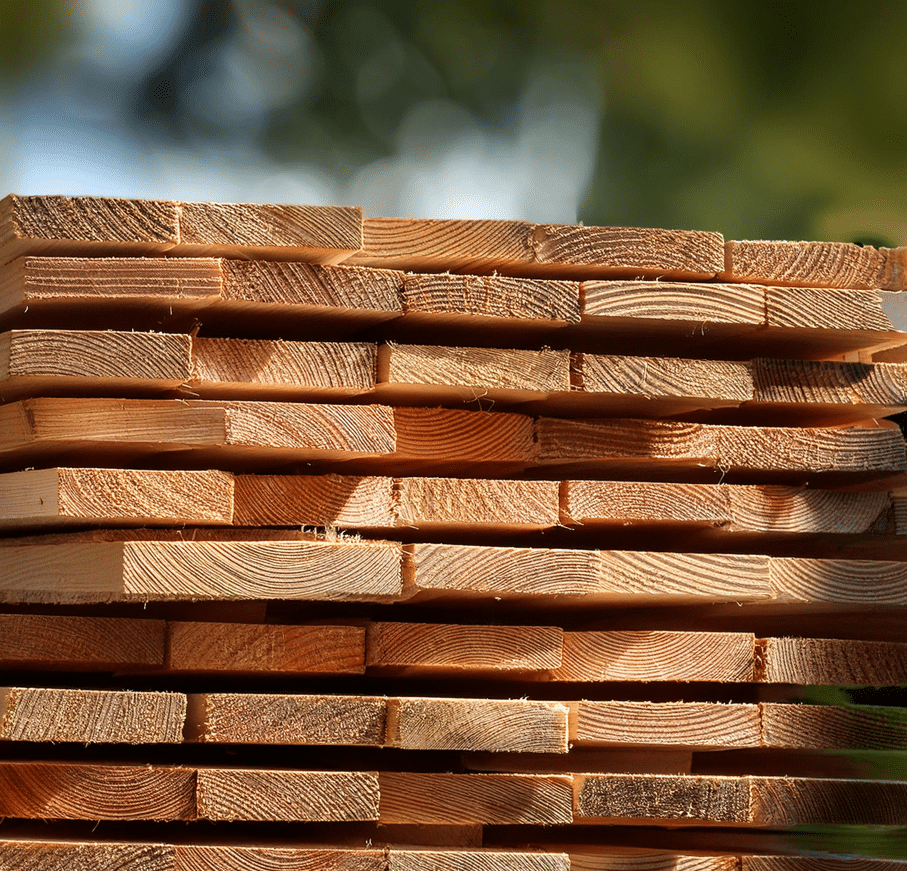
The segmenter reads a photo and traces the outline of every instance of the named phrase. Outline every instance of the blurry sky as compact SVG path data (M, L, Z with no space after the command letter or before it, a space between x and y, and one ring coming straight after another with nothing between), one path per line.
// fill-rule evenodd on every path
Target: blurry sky
M901 38L907 27L907 3L841 3L755 4L714 0L620 3L609 0L488 0L482 3L400 0L367 3L269 0L0 0L0 187L5 191L210 200L359 204L367 214L424 217L479 217L714 229L736 238L821 238L907 244L907 117L901 108L907 83Z

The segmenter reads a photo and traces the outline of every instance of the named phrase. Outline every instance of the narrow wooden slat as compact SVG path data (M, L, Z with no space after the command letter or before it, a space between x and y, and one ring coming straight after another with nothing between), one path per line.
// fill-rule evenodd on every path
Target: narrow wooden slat
M119 871L178 871L176 849L171 845L155 843L119 843L60 841L43 841L27 839L9 839L0 841L0 866L7 871L98 871L102 869L115 869Z
M124 668L142 668L159 667L164 663L165 621L121 618L83 617L57 615L1 614L0 619L0 665L9 668L30 668L103 671Z
M339 600L400 595L401 586L400 545L376 542L218 541L124 541L0 548L0 596L6 601L55 601L59 602L188 599L236 599L293 598Z
M273 821L296 822L363 821L378 819L378 775L365 772L348 772L286 771L271 769L250 770L205 768L198 771L197 804L199 819L215 821Z
M693 856L659 853L644 853L635 855L626 853L614 854L604 848L599 852L584 852L585 847L570 848L569 856L571 871L739 871L739 859L733 856Z
M0 812L1 816L36 819L131 820L190 820L195 818L195 790L196 774L193 769L126 765L0 761Z
M784 683L806 685L893 685L907 682L907 644L889 642L807 638L769 638L762 641L764 668L761 680L768 683Z
M859 749L900 750L907 749L907 718L903 709L890 707L856 706L843 707L802 704L785 704L763 703L761 707L763 738L765 746L816 749L855 748Z
M576 722L571 731L571 739L579 745L610 746L626 744L676 746L694 749L717 749L761 746L760 712L757 705L696 703L608 702L574 702Z
M0 740L135 744L178 743L182 741L186 707L186 696L170 692L134 692L111 690L49 689L25 687L0 688Z
M876 248L847 243L767 241L727 241L726 246L726 263L722 279L732 281L745 281L765 284L796 285L818 287L901 290L907 289L907 252L902 248Z
M795 601L816 601L838 603L872 602L881 605L907 605L907 562L794 558L773 558L771 564L771 584L777 595Z
M388 853L388 871L571 871L570 859L565 853L509 852L494 850L475 851L453 850L405 850L391 849Z
M252 845L212 845L180 844L175 846L176 862L176 871L274 871L279 868L288 871L313 871L318 868L327 871L386 871L387 863L384 850L363 848L353 849L344 849L340 847L299 847Z
M587 632L565 632L564 637L563 666L549 672L549 679L563 681L696 681L747 682L755 680L755 637L750 633L646 631L591 631Z
M741 871L903 871L906 866L904 860L895 860L849 857L840 858L831 856L814 857L800 856L754 856L741 856Z
M565 706L549 702L466 699L403 698L388 700L387 745L414 750L421 749L540 753L566 753L568 749L568 711Z
M200 742L211 743L298 744L373 746L384 746L387 709L387 699L364 696L313 696L210 693L190 696L189 730Z
M573 822L572 778L564 775L526 775L407 773L383 772L379 775L380 789L380 820L385 823L448 824L560 824Z
M167 626L167 670L177 672L215 673L219 672L285 674L362 674L365 669L365 631L363 627L334 625L310 626L216 623L169 622Z
M366 638L366 663L370 669L392 669L395 673L412 674L493 672L498 673L524 673L560 667L564 632L558 627L474 625L457 625L379 622L368 626Z
M25 471L0 475L0 528L59 527L88 524L116 526L144 525L229 525L233 520L233 479L229 474L216 471L168 471L58 468Z

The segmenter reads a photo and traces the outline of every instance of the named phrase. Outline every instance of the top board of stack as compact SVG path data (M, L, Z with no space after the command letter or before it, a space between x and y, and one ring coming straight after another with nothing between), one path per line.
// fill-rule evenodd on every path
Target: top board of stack
M907 251L834 243L727 241L717 232L366 217L356 208L10 196L0 207L0 869L455 871L905 869L907 862L798 855L782 832L798 825L905 825L907 786L871 764L873 751L907 751L907 719L898 707L812 704L806 687L907 684L907 458L902 430L887 418L907 410Z

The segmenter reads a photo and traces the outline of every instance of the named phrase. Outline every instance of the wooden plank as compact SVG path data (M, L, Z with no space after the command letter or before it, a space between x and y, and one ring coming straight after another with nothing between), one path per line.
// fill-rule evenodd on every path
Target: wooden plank
M224 693L190 695L190 705L187 717L189 735L204 743L338 745L362 746L384 746L387 699L364 696L275 695Z
M112 690L50 689L26 687L0 687L0 740L13 741L145 744L182 742L187 698L182 694L170 692L135 692Z
M630 228L535 225L514 221L417 220L390 218L367 218L363 226L363 249L345 262L352 264L398 268L420 272L441 272L496 273L527 276L555 276L559 278L643 275L702 279L712 277L723 268L723 238L717 233Z
M571 729L571 739L579 745L610 746L629 744L676 746L692 749L718 749L761 746L760 712L758 705L738 704L626 702L597 702L581 701L573 704L576 720Z
M191 371L191 341L190 336L158 333L75 330L14 330L0 334L0 399L4 402L45 393L93 394L98 395L111 394L121 396L129 392L163 392L175 390L188 382Z
M808 685L893 685L907 683L907 644L879 641L868 641L810 638L769 638L761 641L764 670L760 678L763 682Z
M777 596L793 601L806 601L838 603L874 602L878 605L907 605L907 562L792 558L772 558L770 571L771 584Z
M97 197L21 196L10 194L0 202L0 257L4 262L25 254L84 255L97 256L148 255L215 256L337 262L361 247L361 209L350 207L199 203L117 199Z
M848 243L775 241L726 241L726 262L721 280L827 288L885 289L898 291L907 289L907 251L903 248L876 248Z
M378 777L375 773L365 772L229 769L203 768L198 770L197 802L198 818L213 821L268 821L301 822L361 821L378 820Z
M11 529L61 527L90 524L112 526L181 525L230 525L233 521L233 480L231 475L217 471L181 471L51 468L0 475L0 528Z
M767 558L741 555L671 554L649 552L562 550L538 548L486 547L463 545L416 544L409 547L412 561L406 585L411 597L428 598L441 596L463 598L479 596L511 599L525 597L570 597L599 602L679 602L700 600L723 601L757 601L769 597Z
M761 708L763 739L766 746L773 747L819 749L848 748L886 750L907 750L907 717L903 708L871 706L849 706L845 707L798 704L762 703Z
M164 663L165 623L161 620L21 614L0 614L0 666L7 668L29 668L100 671L160 666Z
M167 622L167 670L174 672L256 674L362 674L365 669L365 631L364 627L335 625L311 626L192 622Z
M545 853L522 851L507 852L498 850L408 850L390 849L388 853L388 871L570 871L572 866L566 853Z
M742 856L740 860L741 864L741 871L903 871L907 866L903 860L894 860L857 857L838 857L824 855L820 857L810 856Z
M739 632L611 631L587 631L564 633L563 666L548 673L551 680L583 682L616 681L690 681L749 682L755 680L755 639L752 634Z
M178 844L175 849L177 863L175 871L274 871L279 868L288 871L311 871L318 868L327 871L385 871L387 864L385 851L380 849L328 847L244 845L237 844L217 845Z
M396 674L519 673L542 671L560 666L564 632L558 627L528 626L471 625L377 622L368 625L366 637L366 663L369 669L393 670Z
M0 761L0 814L5 817L32 819L117 820L190 820L195 818L195 789L196 773L193 769L140 765L117 765L97 763L35 762Z
M739 871L739 858L732 856L694 856L660 853L613 853L606 847L594 852L588 847L579 846L569 848L570 868L574 871Z
M97 871L111 869L118 871L178 871L176 849L171 845L155 843L117 843L38 840L19 838L0 840L0 866L7 871Z
M380 789L380 818L382 823L461 824L480 823L485 825L540 823L544 825L570 823L573 819L572 777L563 775L457 774L383 772L379 775Z
M103 601L207 599L312 599L329 600L372 599L399 595L401 590L400 545L377 542L255 541L121 541L0 548L0 598L6 601L98 602Z
M568 753L568 708L561 704L523 700L472 699L400 698L388 700L387 745L409 750L447 750L540 753Z

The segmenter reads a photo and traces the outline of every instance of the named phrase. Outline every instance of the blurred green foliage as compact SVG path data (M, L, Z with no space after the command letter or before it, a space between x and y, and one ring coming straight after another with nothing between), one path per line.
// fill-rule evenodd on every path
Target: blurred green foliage
M0 88L13 84L55 53L71 32L73 6L59 0L0 0Z

